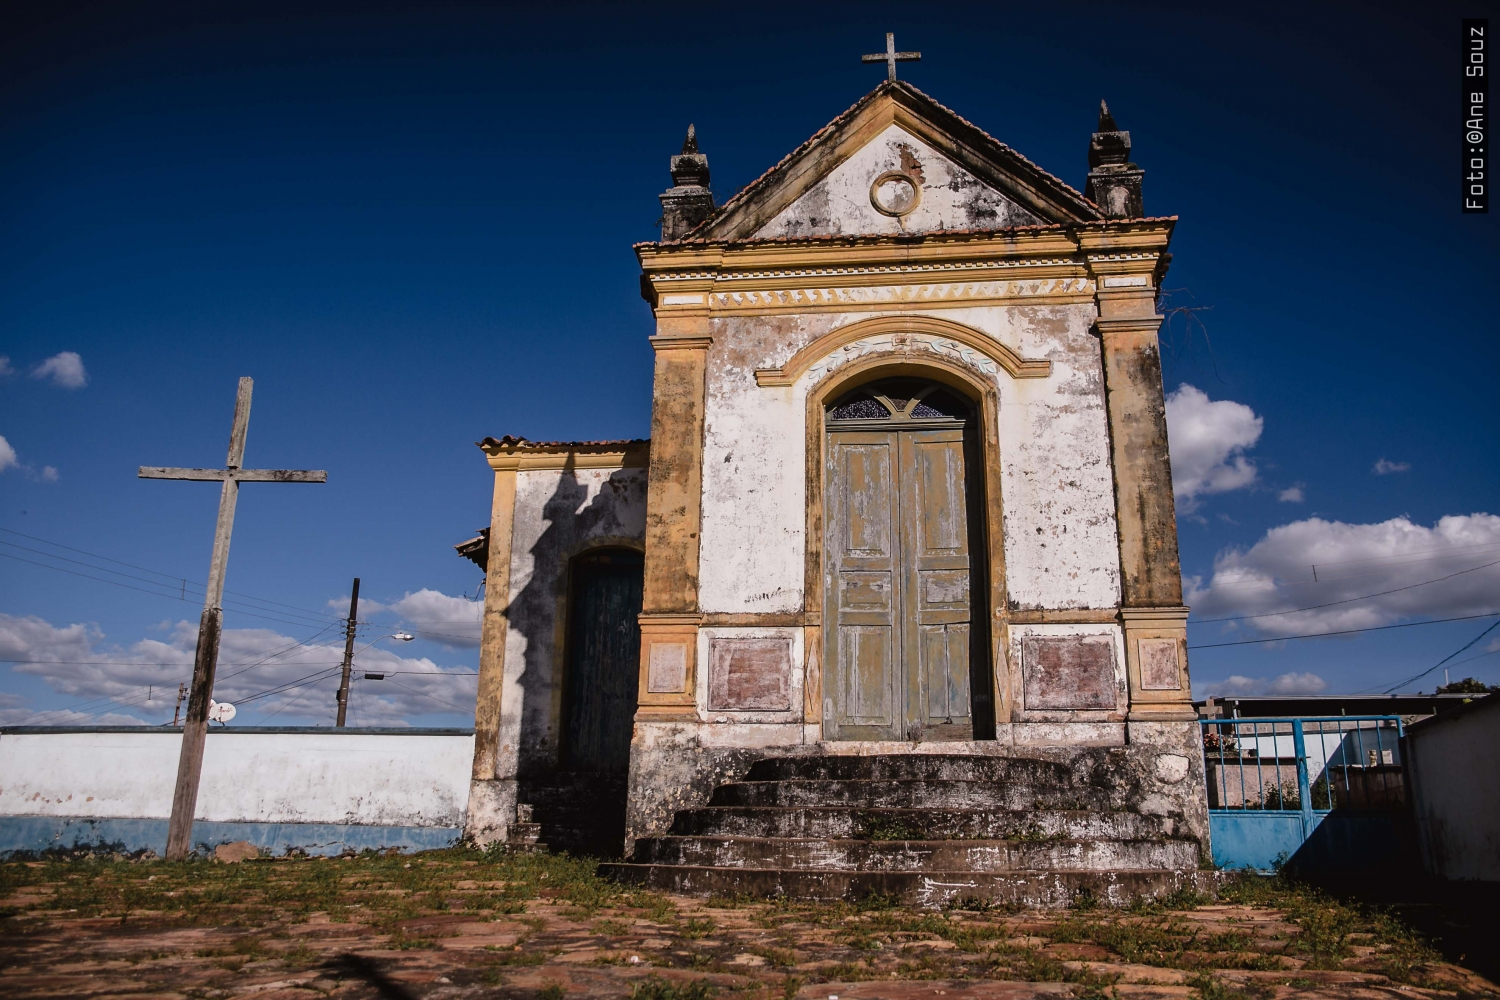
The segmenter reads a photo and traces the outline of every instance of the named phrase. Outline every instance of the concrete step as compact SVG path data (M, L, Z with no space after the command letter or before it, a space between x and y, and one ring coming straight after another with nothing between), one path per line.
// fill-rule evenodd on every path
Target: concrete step
M721 868L815 871L837 870L862 872L933 871L995 872L1052 870L1191 869L1197 865L1197 843L1180 840L1079 840L1038 843L1009 840L920 840L776 839L771 838L671 836L638 839L631 862L641 864Z
M815 755L768 758L756 762L745 777L746 781L804 780L894 780L977 781L1030 784L1052 787L1069 787L1082 781L1088 783L1099 768L1112 769L1118 764L1108 748L1096 748L1065 762L1030 756L990 756L955 754Z
M997 782L973 780L789 779L727 783L716 787L709 804L715 806L838 806L857 809L888 808L971 810L1060 810L1107 811L1125 806L1125 789L1117 787L1044 787L1024 782Z
M1106 905L1123 906L1139 898L1154 898L1184 889L1212 895L1220 881L1219 873L1193 870L1156 870L979 872L942 870L920 871L852 871L761 869L619 863L600 865L602 876L667 892L701 895L745 895L799 899L860 901L873 896L891 897L905 904L934 908L972 900L1031 907L1066 907L1086 896Z
M827 806L709 806L677 812L670 833L676 835L802 838L946 840L951 839L999 840L1013 839L1036 840L1041 838L1131 840L1171 836L1169 821L1136 813L1065 810L942 809L851 808Z

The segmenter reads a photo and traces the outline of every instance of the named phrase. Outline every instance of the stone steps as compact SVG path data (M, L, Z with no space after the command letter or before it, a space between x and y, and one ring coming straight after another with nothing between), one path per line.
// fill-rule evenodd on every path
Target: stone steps
M626 883L648 886L661 891L698 895L742 895L796 899L861 901L874 896L893 897L909 905L932 908L972 901L1030 907L1067 907L1086 896L1104 905L1123 906L1139 898L1156 898L1184 889L1212 896L1219 882L1218 873L1192 870L1036 871L1014 872L928 871L810 871L618 863L601 865L601 874Z
M1124 808L1116 796L1100 794L1089 789L1040 787L1026 783L996 783L982 780L826 779L790 779L728 783L716 787L709 804L717 806L761 806L804 807L838 805L846 808L969 809L1020 811L1031 809L1056 810L1076 810Z
M619 858L623 847L627 785L625 775L589 772L558 771L550 773L524 776L519 780L518 799L531 806L532 818L539 828L537 836L554 850L603 858Z
M743 779L748 782L797 780L972 781L1057 787L1076 787L1083 776L1087 784L1099 768L1112 769L1117 763L1110 748L1092 748L1063 761L1040 756L991 756L967 754L912 754L787 756L761 759L752 766Z
M640 837L628 862L602 865L601 872L621 880L674 892L855 900L874 894L894 896L909 904L934 907L966 898L1039 906L1069 905L1083 894L1114 904L1188 888L1212 892L1215 875L1197 870L1202 845L1162 811L1140 787L1140 771L1111 748L1085 748L1050 755L992 756L948 754L800 755L757 760L744 770L745 778L717 785L706 804L676 812L667 835Z
M709 806L677 812L670 833L679 836L723 836L793 838L944 840L952 839L1001 840L1052 838L1079 840L1102 839L1137 840L1172 836L1172 821L1130 812L1099 812L1083 810L915 809L888 808L850 809L845 807Z
M1001 840L975 840L903 841L669 836L644 839L632 859L637 864L750 869L786 869L816 871L931 871L1003 872L1061 870L1170 869L1196 867L1197 844L1178 840L1080 840L1037 843Z

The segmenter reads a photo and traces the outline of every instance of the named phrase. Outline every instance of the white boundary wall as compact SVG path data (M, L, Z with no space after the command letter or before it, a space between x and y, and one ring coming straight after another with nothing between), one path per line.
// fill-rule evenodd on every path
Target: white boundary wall
M207 740L196 820L239 823L350 824L392 827L462 827L467 801L473 753L473 733L457 730L399 732L359 730L238 730L213 730ZM0 816L150 819L169 817L181 742L181 731L142 728L138 730L0 731Z

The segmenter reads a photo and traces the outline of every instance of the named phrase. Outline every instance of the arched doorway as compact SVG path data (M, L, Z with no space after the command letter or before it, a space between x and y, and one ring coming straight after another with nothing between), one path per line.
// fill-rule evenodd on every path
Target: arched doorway
M913 377L874 380L839 396L825 407L824 493L825 559L824 601L825 736L844 740L966 740L986 736L993 727L988 662L985 552L976 405L946 385Z
M631 549L594 549L575 558L571 565L566 650L567 665L564 751L568 770L625 775L628 771L633 722L637 706L638 666L641 645L638 617L642 609L643 555Z

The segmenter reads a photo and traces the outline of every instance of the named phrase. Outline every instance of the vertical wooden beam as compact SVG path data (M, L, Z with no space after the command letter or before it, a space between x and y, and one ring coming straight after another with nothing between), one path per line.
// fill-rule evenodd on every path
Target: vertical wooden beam
M239 485L239 481L230 474L223 480L214 541L187 708L169 826L166 860L184 860L189 853L208 725L208 718L222 628L222 598ZM242 376L238 385L235 411L225 470L232 472L241 469L246 444L254 380Z

